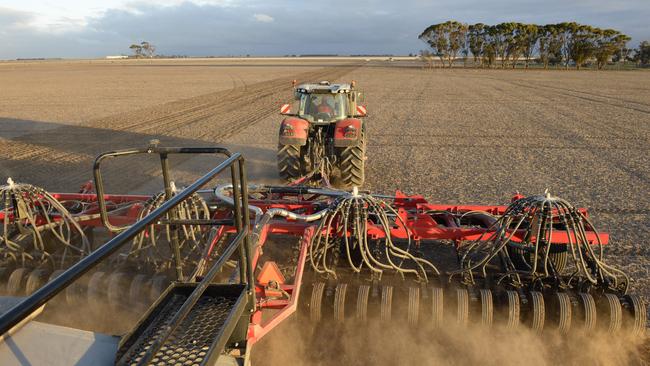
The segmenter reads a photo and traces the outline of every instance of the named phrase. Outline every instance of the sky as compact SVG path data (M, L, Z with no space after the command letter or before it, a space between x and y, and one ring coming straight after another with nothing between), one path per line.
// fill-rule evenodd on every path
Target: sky
M266 56L296 54L414 54L426 46L416 38L428 25L450 20L465 22L495 24L506 20L541 24L574 21L599 27L616 29L632 37L631 46L650 39L650 0L488 0L457 0L453 1L417 0L207 0L0 0L0 59L45 57L90 58L131 53L128 46L145 40L155 45L159 54L198 56Z

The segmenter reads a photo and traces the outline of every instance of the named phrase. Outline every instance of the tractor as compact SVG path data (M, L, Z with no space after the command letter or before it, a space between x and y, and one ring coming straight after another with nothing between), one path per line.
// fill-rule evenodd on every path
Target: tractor
M329 183L330 177L338 170L337 185L341 187L361 186L364 181L364 166L366 150L366 138L365 125L361 118L367 115L365 106L361 105L363 94L355 89L355 82L334 84L328 81L298 84L294 81L294 96L296 108L294 113L290 104L284 104L281 108L280 114L287 116L280 125L277 158L279 174L282 179L296 184L319 180Z

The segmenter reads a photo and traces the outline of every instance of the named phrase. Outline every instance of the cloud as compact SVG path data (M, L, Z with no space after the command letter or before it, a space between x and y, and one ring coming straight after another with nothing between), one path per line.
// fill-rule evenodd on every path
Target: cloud
M129 54L128 45L145 40L156 45L159 53L169 55L246 55L325 54L401 54L416 53L425 46L416 37L427 25L451 19L471 23L479 22L492 23L511 21L546 23L573 20L587 24L621 30L633 37L633 44L650 37L650 8L645 0L623 0L616 6L601 0L577 0L569 4L564 0L548 0L542 3L523 2L516 0L457 0L453 2L434 2L430 0L402 0L398 2L373 0L330 0L323 2L280 0L250 0L245 2L232 0L166 0L161 4L148 0L126 2L121 8L106 9L70 27L58 27L59 31L53 31L32 25L34 14L0 7L0 59L31 57L100 57L110 54Z
M28 26L31 21L35 18L34 14L30 12L22 11L4 7L0 7L0 31L5 30L16 27Z
M274 21L274 18L269 15L265 14L254 14L253 16L256 21L265 23L269 23Z

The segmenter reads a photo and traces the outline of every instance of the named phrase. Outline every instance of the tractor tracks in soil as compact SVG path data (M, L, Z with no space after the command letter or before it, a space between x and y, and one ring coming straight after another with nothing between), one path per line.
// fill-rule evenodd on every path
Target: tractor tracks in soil
M640 131L634 126L628 126L602 118L593 118L593 111L578 110L566 104L556 103L553 112L561 119L545 119L537 116L543 116L545 111L534 104L530 106L544 131L554 131L553 136L559 141L563 141L562 147L544 146L540 148L544 149L555 148L569 150L582 150L590 152L594 160L623 172L634 179L640 184L650 187L650 174L630 164L629 156L643 154L648 150L647 144L650 140L650 135L644 131ZM526 83L509 80L486 78L513 86L537 91L536 96L551 102L560 95L579 99L610 107L616 107L635 112L650 114L650 105L643 103L638 103L627 100L608 97L592 92L581 92L570 88L554 87L532 82Z
M532 89L538 91L541 89L556 95L560 95L578 99L598 104L635 111L645 114L650 114L650 104L634 101L627 99L614 97L597 93L582 91L573 89L547 85L530 81L522 82L490 77L482 77L482 78L505 83L518 87Z
M630 100L622 98L617 98L596 93L583 91L555 86L546 85L538 83L530 83L533 85L529 85L513 82L510 83L524 87L535 88L542 88L554 91L558 94L584 100L595 103L604 104L609 106L633 110L641 113L650 114L650 104Z
M0 138L3 148L3 156L0 160L1 170L7 173L29 171L30 183L43 186L49 189L69 189L91 177L92 158L101 152L130 147L146 146L151 139L159 139L162 145L209 146L223 143L228 138L274 113L281 102L291 99L291 80L336 80L358 67L358 63L328 67L262 82L248 84L239 76L231 75L234 84L232 89L192 97L96 119L76 125L64 125L45 131L29 133L10 139ZM142 166L110 167L106 175L117 174L131 177L117 185L112 185L113 189L128 190L140 186L156 174L158 169L147 169ZM178 163L184 159L175 159Z

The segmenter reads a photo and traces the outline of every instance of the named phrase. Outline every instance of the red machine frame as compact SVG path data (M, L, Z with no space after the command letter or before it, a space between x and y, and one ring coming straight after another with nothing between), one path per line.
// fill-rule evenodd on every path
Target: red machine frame
M259 274L255 289L256 306L250 320L248 335L249 346L253 345L296 311L306 262L308 249L317 227L315 224L287 219L269 221L260 229L259 244L253 243L253 268L257 268L268 235L275 234L296 236L301 238L294 283L284 283L284 279L273 271ZM393 205L401 219L396 221L390 232L391 237L402 239L410 238L416 242L435 240L449 240L458 244L463 241L478 240L494 229L481 227L460 227L451 222L442 226L431 217L430 211L456 213L479 211L498 216L503 214L509 206L503 205L459 205L431 204L421 196L408 196L398 191L392 199ZM135 222L146 201L152 197L144 195L105 195L105 199L112 204L131 204L120 214L112 214L109 221L115 225L128 225ZM102 227L97 200L97 195L92 193L52 193L53 197L62 202L82 202L88 205L80 214L88 218L79 220L79 224L86 227ZM250 198L249 205L258 207L264 212L272 208L277 208L309 214L316 212L315 202L311 200L260 200ZM226 234L235 232L235 227L221 226L218 233L208 245L207 258L211 255L217 242ZM609 235L605 233L587 231L587 238L590 243L608 244ZM552 233L551 242L555 244L567 244L576 238L569 238L566 232L558 231ZM386 235L380 226L368 222L368 236L374 239L380 239ZM263 310L276 310L270 319L262 321ZM513 241L518 242L523 239L514 231ZM220 220L221 211L216 211L212 218ZM93 188L84 185L81 192L88 192ZM4 214L0 211L0 223L5 220ZM259 280L262 275L268 279L262 284ZM515 194L513 201L523 197ZM580 209L583 214L587 214L586 209Z

